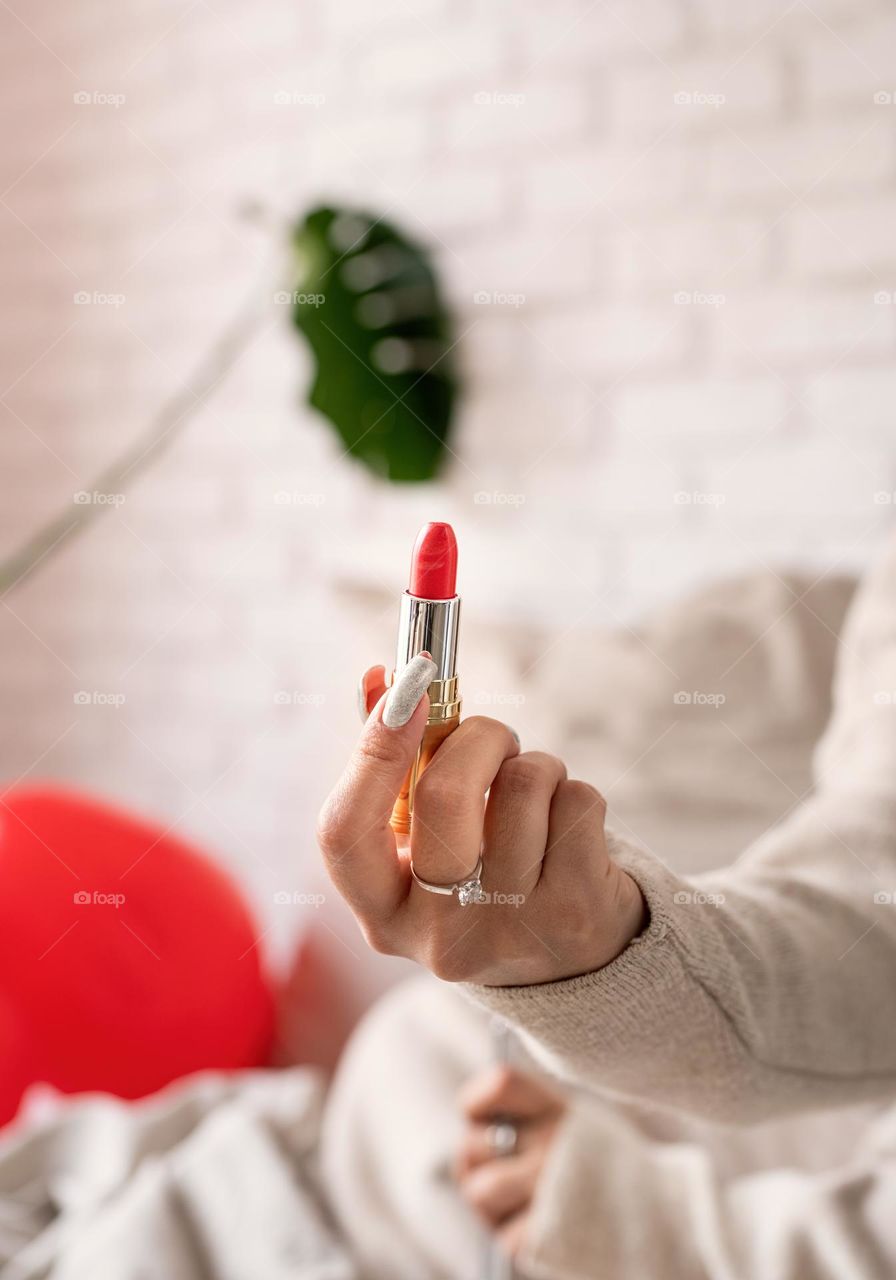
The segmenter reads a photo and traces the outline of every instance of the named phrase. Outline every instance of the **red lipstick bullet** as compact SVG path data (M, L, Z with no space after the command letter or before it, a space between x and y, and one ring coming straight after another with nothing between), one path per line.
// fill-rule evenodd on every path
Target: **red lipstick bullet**
M413 550L408 591L412 596L433 600L445 600L456 595L457 543L453 529L448 523L434 522L426 525L420 531Z
M412 555L409 587L401 599L398 641L394 675L422 650L429 653L438 668L428 690L430 702L428 718L421 745L393 810L391 825L396 834L410 834L415 784L441 743L459 725L461 705L456 668L460 597L456 594L457 544L453 529L448 523L436 522L425 525L418 535Z

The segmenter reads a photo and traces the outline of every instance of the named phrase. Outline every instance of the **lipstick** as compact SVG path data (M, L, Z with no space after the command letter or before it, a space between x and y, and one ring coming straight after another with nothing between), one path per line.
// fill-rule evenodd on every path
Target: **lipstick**
M434 522L424 526L419 533L412 554L409 584L401 599L395 668L392 679L414 657L422 651L429 653L437 669L428 691L430 702L428 718L422 741L392 813L391 827L398 834L409 834L417 781L441 744L459 724L461 704L456 669L460 598L456 593L457 544L453 529L448 523Z

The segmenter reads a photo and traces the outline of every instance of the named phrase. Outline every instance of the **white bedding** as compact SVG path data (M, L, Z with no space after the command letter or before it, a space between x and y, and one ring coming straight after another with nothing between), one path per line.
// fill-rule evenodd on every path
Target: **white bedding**
M101 1095L68 1102L43 1121L29 1121L28 1112L0 1145L0 1261L4 1280L288 1280L355 1280L356 1273L328 1223L320 1201L315 1154L320 1125L323 1084L316 1072L303 1068L280 1072L251 1072L233 1078L206 1074L186 1080L143 1102L127 1103Z

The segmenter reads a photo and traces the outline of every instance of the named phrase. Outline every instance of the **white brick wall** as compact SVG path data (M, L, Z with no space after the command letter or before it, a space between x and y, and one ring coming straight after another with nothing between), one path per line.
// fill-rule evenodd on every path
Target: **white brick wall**
M460 530L467 617L610 623L705 578L763 563L861 567L891 524L892 507L875 497L896 490L896 172L896 14L880 0L733 3L446 0L207 2L191 9L139 0L19 4L2 10L0 191L2 484L0 544L8 552L135 439L252 292L265 300L281 284L275 242L309 202L329 194L380 209L432 244L464 338L458 354L468 385L444 478L432 489L387 490L347 463L335 438L301 404L309 363L275 306L236 368L114 511L8 595L0 612L3 774L64 777L151 812L213 848L241 874L266 913L276 889L305 886L318 875L310 835L314 812L353 735L353 680L364 661L389 657L396 595L418 522L449 517ZM481 687L493 659L485 641L464 660L469 688ZM122 292L123 306L74 306L77 291ZM76 691L124 693L123 708L73 702ZM481 291L522 293L522 306L477 305ZM282 93L324 95L320 106L276 102ZM276 937L305 922L274 915ZM277 503L278 492L321 498ZM119 107L92 99L123 93Z

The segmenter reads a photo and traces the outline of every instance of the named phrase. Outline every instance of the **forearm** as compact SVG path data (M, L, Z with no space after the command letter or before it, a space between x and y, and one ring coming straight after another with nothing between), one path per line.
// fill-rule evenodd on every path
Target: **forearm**
M710 1116L747 1121L792 1109L828 1105L888 1095L896 1078L896 910L873 901L884 867L894 865L895 815L868 812L852 824L814 804L768 835L739 864L711 880L687 881L629 844L613 840L613 856L640 885L651 915L647 930L606 967L578 978L532 987L468 987L473 999L517 1026L555 1070L584 1084Z

